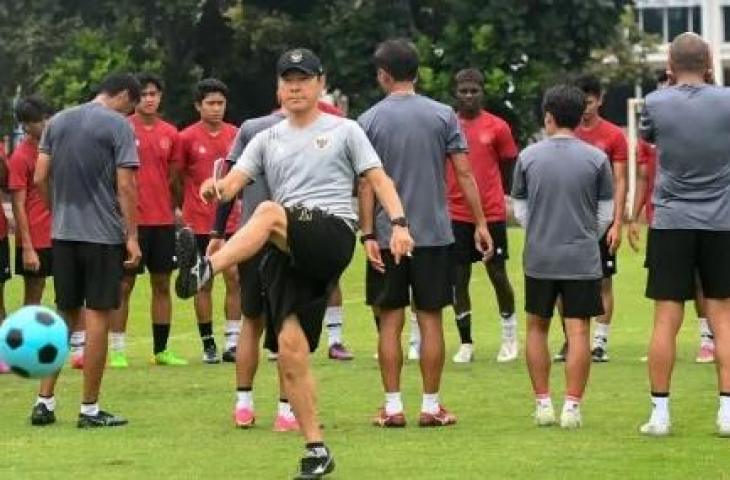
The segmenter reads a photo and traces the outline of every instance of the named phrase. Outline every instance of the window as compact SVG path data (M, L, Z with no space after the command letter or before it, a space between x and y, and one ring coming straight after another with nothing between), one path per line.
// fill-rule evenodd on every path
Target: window
M691 31L701 35L702 33L702 17L701 8L698 6L691 8L691 20L692 24L691 27Z
M689 20L689 9L685 7L669 7L667 10L667 19L668 31L667 40L671 42L676 36L687 31L690 27Z
M730 42L730 6L723 6L724 28L724 42Z
M664 36L664 15L665 9L657 8L648 8L642 10L643 24L643 29L646 33L659 35L663 40Z

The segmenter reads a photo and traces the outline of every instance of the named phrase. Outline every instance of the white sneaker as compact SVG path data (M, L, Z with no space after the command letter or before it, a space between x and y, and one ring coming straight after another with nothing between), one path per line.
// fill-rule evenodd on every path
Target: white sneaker
M518 356L518 343L516 339L512 339L510 340L503 340L500 350L497 356L497 362L502 363L510 362L516 360Z
M648 423L643 424L640 428L640 433L644 435L656 437L660 437L667 436L671 433L671 424L668 420L666 421L659 421L651 417Z
M270 361L277 361L278 359L278 353L270 351L268 351L267 356L267 360Z
M537 404L535 409L534 418L535 424L540 427L546 426L550 426L555 425L556 421L554 409L552 405L543 405Z
M730 437L730 416L722 416L718 413L717 421L716 423L718 431L718 435L721 437L726 438Z
M580 409L576 407L577 408L564 409L561 415L560 424L561 428L568 429L576 429L582 427L582 421Z
M420 350L419 352L420 345L416 345L412 344L409 347L408 356L408 360L420 360Z
M453 362L458 363L468 363L473 362L474 357L473 348L473 344L462 344L457 352L453 358Z

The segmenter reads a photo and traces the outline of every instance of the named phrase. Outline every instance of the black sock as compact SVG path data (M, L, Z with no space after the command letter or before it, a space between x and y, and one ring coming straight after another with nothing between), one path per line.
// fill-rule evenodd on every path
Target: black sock
M286 398L279 398L279 402L282 403L289 403L288 399Z
M203 345L203 349L215 348L216 346L215 340L213 336L213 331L212 322L207 323L199 323L198 326L199 332Z
M237 389L238 392L248 392L252 391L252 387L250 386L241 386L237 387Z
M724 397L730 397L730 392L721 392L720 391L719 396Z
M155 355L161 353L167 349L167 343L169 336L170 328L170 324L162 324L152 323L153 343L153 352Z
M664 398L668 398L669 396L669 392L651 392L651 396L653 397Z
M305 448L310 449L321 448L325 448L325 446L324 442L308 442L310 443L306 443Z
M471 313L465 313L460 316L457 316L456 323L461 341L462 344L472 344L473 342L471 334Z

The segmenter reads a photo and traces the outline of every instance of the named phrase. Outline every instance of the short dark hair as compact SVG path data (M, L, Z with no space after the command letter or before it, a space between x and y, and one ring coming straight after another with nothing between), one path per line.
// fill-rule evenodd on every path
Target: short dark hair
M154 85L161 93L164 89L164 82L160 76L156 74L149 72L142 72L137 74L137 79L142 89L150 84Z
M229 94L229 90L226 84L219 80L214 78L207 78L199 81L196 85L194 91L195 101L198 103L202 102L207 95L213 93L220 93L227 99Z
M562 84L549 88L543 98L543 113L550 113L555 120L557 127L575 129L579 124L586 107L586 94L575 86Z
M575 86L581 90L584 94L589 95L593 95L599 98L603 92L602 85L600 79L596 75L590 74L586 74L578 77L575 81Z
M455 80L457 84L464 82L473 82L483 86L484 82L484 75L478 69L474 68L467 68L461 70L457 72L455 76Z
M133 74L129 73L112 73L103 79L98 88L98 92L107 94L113 96L125 91L127 91L131 101L139 103L141 87L139 82Z
M49 117L53 114L53 110L49 104L44 99L38 95L30 95L30 96L19 99L14 107L14 112L16 120L21 123L33 123L40 122Z
M411 81L416 79L418 73L419 61L418 53L414 45L406 39L391 39L380 43L376 49L374 56L374 62L377 68L381 69L388 73L396 81Z

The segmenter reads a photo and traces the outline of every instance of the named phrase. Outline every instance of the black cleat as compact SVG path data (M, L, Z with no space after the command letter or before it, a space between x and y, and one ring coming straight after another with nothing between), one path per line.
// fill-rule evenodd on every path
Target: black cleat
M300 462L300 472L293 478L296 480L306 480L319 479L333 471L335 467L334 459L331 453L327 447L316 447L314 448L307 448Z
M236 361L236 347L230 347L223 352L222 357L222 361L228 363L235 363Z
M100 410L96 415L91 415L79 414L77 425L78 428L116 427L126 425L129 421L126 419Z
M595 347L591 353L592 357L592 361L598 363L604 363L609 361L609 357L607 352L604 348L600 347Z
M49 410L46 405L42 403L38 403L33 407L30 419L32 425L37 426L43 426L52 424L56 422L55 414L54 411Z
M218 352L216 346L214 345L203 349L202 362L208 364L218 364L222 361L218 355Z
M178 263L179 272L175 282L175 290L178 297L185 299L194 296L207 282L211 277L211 269L209 261L205 258L198 255L196 241L193 232L189 228L185 227L178 232L175 246Z
M567 351L568 347L567 342L564 342L562 346L560 351L556 354L555 354L553 358L553 362L558 363L565 362L566 360Z

